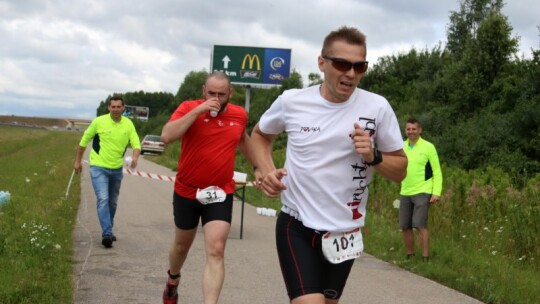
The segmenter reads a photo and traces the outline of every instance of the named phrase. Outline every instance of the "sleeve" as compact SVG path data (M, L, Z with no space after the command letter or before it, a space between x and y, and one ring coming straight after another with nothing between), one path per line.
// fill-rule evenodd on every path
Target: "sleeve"
M432 194L439 196L441 195L442 191L442 187L443 179L442 172L439 160L438 154L434 145L432 147L432 152L430 153L429 160L430 163L433 171L433 185Z
M96 124L96 119L94 119L84 132L82 137L79 143L79 146L84 147L86 148L89 142L92 140L96 133L97 127L96 129L97 122Z
M136 130L132 122L131 123L130 141L130 145L132 149L141 149L141 143Z
M281 95L273 102L269 109L266 110L261 117L259 121L259 127L262 132L268 134L279 134L285 130L285 123L284 116L285 118L284 108L284 102L283 95Z
M171 116L169 120L169 121L173 121L178 119L182 117L192 110L196 105L196 103L194 102L184 101L178 106Z

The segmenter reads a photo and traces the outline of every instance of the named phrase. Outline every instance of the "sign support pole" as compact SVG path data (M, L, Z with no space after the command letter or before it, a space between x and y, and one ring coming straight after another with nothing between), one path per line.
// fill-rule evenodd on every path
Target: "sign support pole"
M250 103L251 87L250 85L246 85L245 98L245 109L249 114Z

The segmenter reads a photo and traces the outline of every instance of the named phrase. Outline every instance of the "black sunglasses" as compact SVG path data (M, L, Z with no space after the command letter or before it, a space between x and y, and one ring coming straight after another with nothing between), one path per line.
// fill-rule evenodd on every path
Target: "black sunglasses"
M344 59L322 55L322 58L326 59L331 60L332 64L333 67L338 70L344 72L348 72L352 67L356 73L363 73L367 70L368 66L368 61L362 61L356 62L354 63Z

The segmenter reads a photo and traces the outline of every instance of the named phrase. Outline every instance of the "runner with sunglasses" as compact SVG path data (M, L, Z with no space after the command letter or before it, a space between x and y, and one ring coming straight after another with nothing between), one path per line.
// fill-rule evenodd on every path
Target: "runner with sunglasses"
M364 224L368 194L368 186L375 171L398 184L406 175L407 162L398 122L394 112L385 98L358 88L358 84L367 68L365 35L355 28L343 27L332 32L325 38L318 64L320 70L324 75L324 82L319 86L285 91L262 116L252 133L252 142L259 171L263 179L261 190L269 197L281 197L282 207L276 223L276 241L279 260L288 294L292 304L321 304L338 303L355 259L363 252L361 228ZM287 148L284 168L276 169L272 159L272 142L280 132L287 132Z

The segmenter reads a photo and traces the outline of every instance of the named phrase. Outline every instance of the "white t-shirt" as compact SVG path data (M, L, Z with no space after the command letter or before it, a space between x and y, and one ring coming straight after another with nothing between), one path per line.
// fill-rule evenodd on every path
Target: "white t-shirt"
M281 195L283 211L301 220L306 227L322 231L348 231L364 225L368 192L368 185L372 179L373 167L366 165L361 157L356 152L350 135L354 130L354 123L358 122L362 128L369 130L378 149L384 153L403 149L403 142L396 116L388 101L381 96L358 88L345 103L333 103L326 100L320 95L319 86L313 86L308 88L287 90L280 96L262 116L258 126L265 134L278 134L284 131L288 134L285 167L289 173L281 181L288 187Z

